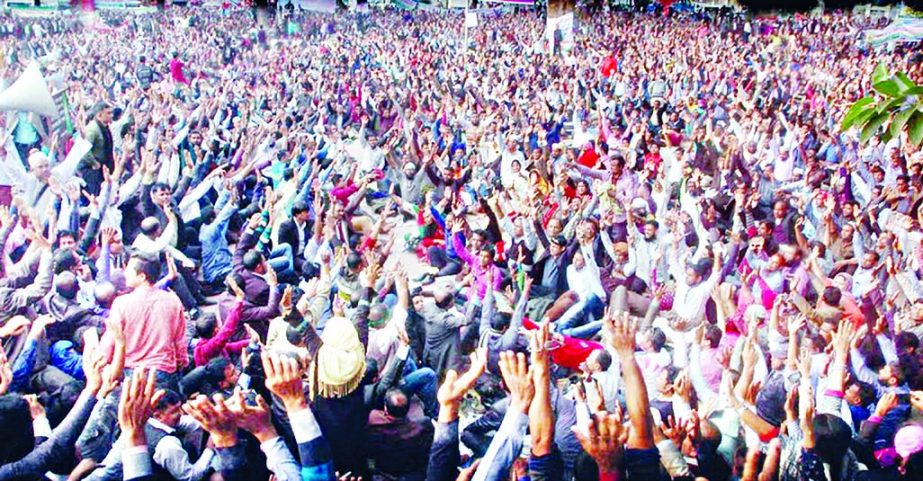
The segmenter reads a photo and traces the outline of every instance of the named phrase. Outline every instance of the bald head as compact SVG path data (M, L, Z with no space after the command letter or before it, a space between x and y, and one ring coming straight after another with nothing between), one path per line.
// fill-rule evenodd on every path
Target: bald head
M440 287L434 291L434 299L437 306L443 309L448 309L454 302L454 293L446 288Z
M100 307L107 308L111 306L112 302L116 296L117 292L116 286L110 282L102 282L97 284L94 290L94 296L97 303Z
M385 316L387 312L387 308L383 304L379 303L372 306L369 311L368 318L371 325L376 325L382 321Z
M158 234L160 229L160 224L159 220L155 217L148 217L142 220L140 227L142 233L149 236L154 236Z
M75 275L69 271L65 271L55 276L54 284L56 292L63 297L71 300L75 299L79 288L78 281Z

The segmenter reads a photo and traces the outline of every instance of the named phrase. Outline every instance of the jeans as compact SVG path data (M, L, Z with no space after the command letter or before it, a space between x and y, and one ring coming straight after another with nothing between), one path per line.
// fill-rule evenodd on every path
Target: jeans
M462 270L462 266L455 260L448 257L445 247L434 246L430 246L427 252L428 259L431 265L440 270L434 277L439 277L458 274Z
M424 367L418 368L415 362L412 358L408 358L405 364L401 381L399 387L406 392L408 396L416 394L424 406L424 413L429 417L435 419L438 412L438 406L436 394L438 388L436 373L430 368Z
M268 262L273 269L278 272L289 270L294 270L294 261L292 249L290 245L285 243L279 243L281 244L271 251L269 257Z
M604 315L605 304L596 295L591 295L589 298L580 300L566 311L556 322L557 331L568 336L584 338L592 337L601 329L602 323L596 320ZM581 326L586 326L586 328L581 330Z
M289 244L282 243L270 252L268 263L276 273L279 280L286 283L297 284L299 277L295 270L295 263L292 249Z

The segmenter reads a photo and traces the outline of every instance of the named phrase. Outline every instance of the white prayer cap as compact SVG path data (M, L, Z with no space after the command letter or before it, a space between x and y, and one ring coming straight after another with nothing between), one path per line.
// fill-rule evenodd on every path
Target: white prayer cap
M39 161L43 160L50 163L50 160L46 154L40 150L36 150L29 155L27 161L30 166Z

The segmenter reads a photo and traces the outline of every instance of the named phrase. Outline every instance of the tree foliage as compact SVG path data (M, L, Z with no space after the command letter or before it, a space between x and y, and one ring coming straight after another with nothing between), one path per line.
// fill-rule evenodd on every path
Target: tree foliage
M843 117L841 127L844 131L854 127L860 130L860 140L863 144L876 134L881 134L882 140L886 141L899 136L906 130L910 142L917 147L923 142L923 86L917 84L903 72L890 73L885 65L877 65L872 77L872 92L857 101L851 106Z

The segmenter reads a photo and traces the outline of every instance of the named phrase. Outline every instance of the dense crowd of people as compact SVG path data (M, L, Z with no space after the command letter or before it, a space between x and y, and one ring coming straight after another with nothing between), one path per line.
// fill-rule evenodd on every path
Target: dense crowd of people
M16 110L0 118L0 176L9 187L0 210L0 479L130 480L500 480L923 480L923 208L923 152L900 133L859 142L859 131L839 128L846 109L866 93L876 64L923 80L920 44L870 49L861 34L877 21L842 13L781 18L728 14L579 14L571 46L544 32L545 19L534 12L481 12L477 27L466 30L461 12L254 15L252 11L174 8L144 15L105 13L98 19L7 20L0 30L0 77L11 83L34 61L67 99L63 122Z

